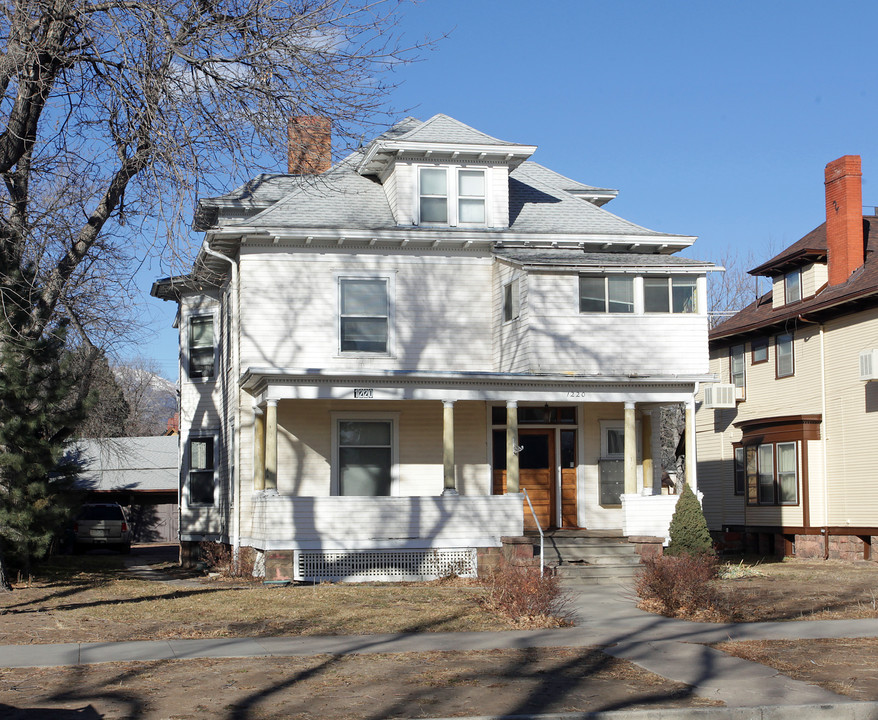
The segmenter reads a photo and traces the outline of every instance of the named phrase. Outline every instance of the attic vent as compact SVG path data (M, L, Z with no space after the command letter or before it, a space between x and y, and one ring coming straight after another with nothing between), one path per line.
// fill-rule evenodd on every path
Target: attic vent
M736 407L736 394L734 384L713 383L704 386L704 408L732 408Z
M296 553L296 580L317 582L324 580L353 582L396 581L416 581L436 579L453 575L471 578L477 577L477 562L475 548L458 549L385 550L365 551L300 551Z
M859 355L860 380L865 381L878 380L878 349L862 350Z

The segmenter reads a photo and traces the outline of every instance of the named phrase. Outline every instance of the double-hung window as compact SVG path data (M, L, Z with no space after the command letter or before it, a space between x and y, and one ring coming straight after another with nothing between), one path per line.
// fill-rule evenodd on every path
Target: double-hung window
M340 352L385 354L389 352L389 295L387 278L341 277L339 281L339 338Z
M634 312L634 277L625 275L610 275L608 276L580 276L579 280L580 300L580 313L622 313L626 314Z
M214 436L190 437L188 451L188 501L190 505L213 505L215 488L215 445Z
M395 472L396 420L388 417L357 416L347 413L340 413L335 418L334 455L336 459L336 491L338 495L355 496L389 496L393 494L393 483Z
M484 227L487 219L486 200L486 172L482 169L471 169L455 167L420 167L418 173L418 220L420 225L440 225Z
M213 378L215 370L215 355L214 320L212 315L189 317L188 334L188 374L190 379L199 378Z
M751 341L751 364L757 364L767 362L768 358L768 338L759 338Z
M697 282L695 277L648 277L643 278L644 290L644 311L648 313L697 313L696 292Z
M766 443L735 448L736 482L735 491L738 495L739 465L743 465L741 475L746 485L747 502L751 505L793 505L798 503L797 442L788 442Z
M777 378L787 377L794 375L794 350L793 337L792 333L783 333L775 336L776 374Z

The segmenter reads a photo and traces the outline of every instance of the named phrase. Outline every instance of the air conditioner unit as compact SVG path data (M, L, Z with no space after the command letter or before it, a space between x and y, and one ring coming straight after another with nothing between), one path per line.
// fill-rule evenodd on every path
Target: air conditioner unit
M878 349L862 350L859 355L860 380L865 381L878 380Z
M734 384L713 383L704 386L704 408L736 408L736 394Z

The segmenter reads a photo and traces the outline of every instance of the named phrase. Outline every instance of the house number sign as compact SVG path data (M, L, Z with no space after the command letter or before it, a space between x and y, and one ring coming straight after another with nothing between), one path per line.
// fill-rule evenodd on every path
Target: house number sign
M354 388L354 399L373 399L373 388Z

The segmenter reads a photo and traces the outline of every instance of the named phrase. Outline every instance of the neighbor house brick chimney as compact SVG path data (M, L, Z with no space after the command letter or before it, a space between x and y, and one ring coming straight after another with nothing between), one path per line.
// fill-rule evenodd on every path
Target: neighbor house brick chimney
M288 174L320 174L328 170L331 165L331 122L329 118L318 116L303 116L290 119L288 126Z
M864 264L864 241L862 207L861 168L861 157L854 155L847 155L827 164L825 171L826 222L828 281L830 286L838 285L845 282L856 269Z

